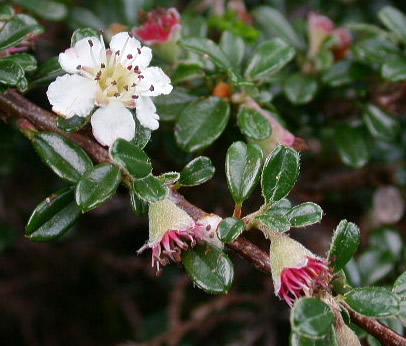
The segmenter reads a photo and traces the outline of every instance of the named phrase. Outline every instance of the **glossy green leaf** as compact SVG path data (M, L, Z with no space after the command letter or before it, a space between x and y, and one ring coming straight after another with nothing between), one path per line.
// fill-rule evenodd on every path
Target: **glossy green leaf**
M365 77L370 73L370 69L365 65L361 63L354 61L344 60L335 64L329 69L323 73L322 78L322 82L327 85L333 87L337 87L345 85L360 80Z
M397 278L393 286L393 292L397 294L402 300L406 300L406 271L405 271Z
M10 60L8 60L0 59L0 83L7 85L14 86L18 84L24 77L24 71L22 67L17 63Z
M154 103L157 109L157 112L162 120L167 121L172 121L176 120L177 116L184 110L186 106L197 99L198 97L190 94L180 88L176 88L168 95L161 95L154 98Z
M313 100L318 90L318 85L317 81L313 76L298 73L294 74L291 74L286 80L284 84L284 92L286 96L291 103L299 105L308 103Z
M209 293L216 294L227 293L232 285L234 274L233 264L226 254L219 249L206 243L201 245L197 245L182 254L182 261L185 268L195 284L200 288Z
M277 37L281 38L285 41L293 46L298 49L304 49L304 44L295 31L289 22L284 16L283 14L276 9L266 6L261 6L256 8L254 12L254 16L258 24L264 32L267 38L272 38Z
M273 215L282 215L282 216L286 215L288 211L292 208L292 204L291 203L288 199L284 198L277 202L273 203L270 208L266 211L266 214Z
M167 197L169 193L168 187L158 178L153 176L154 175L150 175L142 179L138 179L134 181L133 186L133 191L137 194L139 198L150 203L154 203Z
M316 298L302 298L296 302L291 312L291 316L290 318L293 331L299 335L311 338L319 338L324 336L330 332L334 319L333 313L331 309L327 304Z
M74 224L81 214L81 211L76 204L74 200L74 193L73 188L65 188L54 193L48 197L36 207L30 217L26 227L25 235L32 240L37 241L48 241L62 236Z
M365 123L368 129L372 136L380 140L389 141L394 140L400 131L400 126L398 121L391 115L382 109L375 106L371 104L366 104L363 117Z
M141 199L133 189L130 189L130 194L131 206L133 211L136 216L144 216L148 214L148 212L149 204L145 201Z
M175 71L171 76L171 80L173 84L177 85L177 84L196 79L204 77L204 72L199 64L195 64L186 62L187 63L179 63ZM167 99L164 95L154 98L154 103L156 99L161 97ZM169 120L170 118L166 115L162 120ZM175 118L177 114L170 114L170 117ZM170 93L176 92L177 88ZM158 111L160 115L161 117L161 111ZM190 97L194 97L194 95L190 95Z
M310 202L306 202L296 206L289 211L286 215L287 219L291 222L292 227L304 227L318 222L322 219L323 211L320 206L314 203Z
M324 337L318 338L312 338L306 337L294 332L291 333L290 340L290 346L345 346L341 344L338 344L334 327L331 327L329 331ZM349 345L344 345L347 346L351 346Z
M88 124L90 117L82 117L75 115L75 116L68 118L58 117L57 123L57 127L62 130L68 133L75 132L79 130Z
M217 67L225 71L227 71L231 66L230 62L226 55L220 47L210 39L199 37L187 37L180 40L180 44L185 48L192 51L209 57Z
M386 277L391 273L392 273L395 267L395 262L391 254L387 252L383 252L377 249L373 248L369 248L360 255L357 260L357 266L359 270L359 274L363 285L371 285L376 283Z
M266 213L258 217L255 219L267 227L265 228L268 229L273 232L284 232L288 231L291 227L291 224L289 220L286 216L274 213L274 214L270 213ZM263 230L262 226L260 228Z
M382 23L390 30L395 33L398 38L403 41L404 45L406 42L406 19L403 13L397 9L391 6L385 6L379 11L378 16Z
M24 71L29 72L30 72L34 71L37 67L37 63L35 58L31 54L23 53L17 53L19 54L14 54L7 57L3 57L0 61L11 61L16 63L22 67Z
M349 222L346 220L342 220L339 224L334 232L328 256L330 262L330 266L337 272L343 268L352 257L355 253L359 245L360 241L360 232L358 227L353 223Z
M283 68L289 61L293 59L295 52L293 48L281 39L276 38L269 41L264 42L257 46L252 54L245 71L245 77L249 79L255 80L263 78L265 76L276 72Z
M136 145L137 146L141 149L142 149L149 143L151 136L152 131L146 127L142 126L138 119L134 116L135 126L135 133L134 137L131 141L131 143Z
M401 52L394 44L387 40L381 37L374 37L360 41L359 41L353 45L352 50L356 57L361 60L373 64L383 64L389 61L401 57Z
M197 100L185 108L179 116L175 129L175 137L178 144L185 152L195 152L204 149L214 142L221 134L224 130L227 124L230 114L230 106L228 102L218 97L208 97L208 98Z
M167 172L163 174L162 174L158 177L165 185L169 184L173 184L177 182L180 179L181 175L180 173L176 172Z
M42 161L52 169L59 177L68 182L72 183L76 183L85 172L93 166L92 161L82 148L65 138L55 133L42 132L35 135L32 140L35 149Z
M30 81L30 87L37 87L43 85L47 85L56 79L56 77L65 74L60 65L58 61L58 57L53 57L44 63L40 65L33 77Z
M245 224L244 223L241 219L234 217L229 217L224 219L220 222L218 226L217 233L219 238L222 242L227 243L234 241L236 239L241 235L245 228Z
M369 236L370 245L374 248L379 250L381 252L390 254L390 255L394 261L398 261L402 257L403 244L403 240L401 236L397 230L393 228L387 226L385 227L381 227L372 231Z
M149 157L147 155L144 151L134 144L123 139L119 138L113 144L109 149L110 155L114 162L127 172L131 177L138 179L144 178L152 172L152 168Z
M343 163L354 168L359 168L363 166L368 162L369 158L369 154L366 142L362 134L358 128L354 128L347 125L343 125L337 127L335 131L335 139L340 156Z
M68 11L66 5L59 2L47 0L12 0L27 10L47 20L56 21L63 19L67 14Z
M262 174L261 181L262 193L267 204L271 204L285 197L293 187L298 177L299 171L299 154L293 149L280 145L270 154L270 155L265 162Z
M390 60L382 65L381 74L383 78L388 80L392 82L400 82L406 80L406 59L403 57L401 57L396 59Z
M396 294L382 287L365 287L363 288L354 289L345 295L345 301L356 311L366 316L373 317L385 317L397 315L399 311L400 300Z
M402 323L403 327L406 327L406 301L402 300L400 303L400 309L399 313L397 317L400 321Z
M42 33L43 29L34 18L31 17L24 14L18 14L10 19L2 28L0 32L0 50L12 47L23 41L28 34L37 34Z
M237 36L230 32L226 31L222 34L219 45L227 57L232 67L237 71L241 71L241 64L243 60L245 52L245 44L243 39L239 36Z
M73 33L71 39L71 47L73 47L76 43L82 39L89 37L97 37L97 39L100 35L100 34L96 29L90 28L79 28L81 29L76 29Z
M257 140L263 140L270 137L272 132L272 128L269 121L261 114L257 111L251 108L244 107L240 107L238 114L238 125L242 133L248 137Z
M215 168L211 162L210 158L203 156L199 156L188 163L184 168L180 174L179 184L182 186L193 186L202 184L210 179L214 176L215 172Z
M109 199L115 194L116 190L122 179L120 169L115 165L105 163L107 164L100 164L88 170L79 181L76 187L75 196L77 205L81 208L82 212L86 212L99 206Z
M14 10L11 6L5 5L0 5L0 21L8 21L10 18L14 16Z
M226 155L225 169L228 187L236 204L240 205L251 195L259 180L263 161L263 153L259 146L252 144L246 144L243 142L234 142L229 148Z

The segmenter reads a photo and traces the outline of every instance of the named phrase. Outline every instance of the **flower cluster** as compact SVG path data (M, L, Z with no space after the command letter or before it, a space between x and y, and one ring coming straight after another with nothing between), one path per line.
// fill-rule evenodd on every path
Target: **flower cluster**
M131 140L135 133L135 124L132 112L127 108L135 108L137 118L144 127L154 130L159 127L157 111L150 97L171 93L172 87L169 77L158 67L148 67L153 55L150 48L141 46L140 42L127 32L122 32L113 36L110 43L110 48L106 49L103 38L89 37L79 40L75 45L59 55L59 62L66 74L56 79L48 88L47 95L55 113L67 118L75 116L86 117L91 113L95 106L99 107L91 117L91 123L94 136L103 145L111 146L117 138Z

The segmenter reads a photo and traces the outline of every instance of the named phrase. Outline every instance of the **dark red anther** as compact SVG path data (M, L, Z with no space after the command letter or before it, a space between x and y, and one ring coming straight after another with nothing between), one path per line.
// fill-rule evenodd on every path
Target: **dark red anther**
M88 42L91 48L92 47L93 47L94 44L92 40L89 39Z

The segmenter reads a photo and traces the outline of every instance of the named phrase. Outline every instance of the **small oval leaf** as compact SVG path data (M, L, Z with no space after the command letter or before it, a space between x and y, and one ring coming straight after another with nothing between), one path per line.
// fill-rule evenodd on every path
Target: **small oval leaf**
M219 238L222 242L227 243L231 242L238 238L244 230L245 226L244 222L240 219L235 217L229 217L224 219L220 222L220 223L218 227L217 232Z
M286 215L292 226L293 227L304 227L318 222L322 219L323 211L320 206L314 203L310 202L306 202L292 208Z
M210 158L203 156L199 156L188 163L184 168L180 174L179 185L184 186L193 186L202 184L210 179L214 176L215 172L215 168L211 162Z
M269 121L262 115L257 111L253 109L245 107L240 107L238 114L238 125L242 133L246 136L256 140L263 140L269 138L272 132L272 128Z
M137 194L139 198L150 203L154 203L167 197L169 193L168 187L158 178L153 176L154 175L150 175L142 179L136 179L133 184L133 191Z

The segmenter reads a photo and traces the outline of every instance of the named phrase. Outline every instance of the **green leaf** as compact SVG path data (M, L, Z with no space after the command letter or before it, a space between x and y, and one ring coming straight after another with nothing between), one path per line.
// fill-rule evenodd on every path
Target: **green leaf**
M406 59L402 57L399 58L395 59L394 59L387 62L382 65L381 74L383 78L393 82L398 82L406 80Z
M34 71L37 67L37 63L35 57L30 54L24 53L20 53L18 54L14 54L7 57L3 57L0 61L11 61L16 63L22 67L24 71L29 72L30 72Z
M383 253L388 253L394 261L398 261L402 254L403 246L403 242L402 238L397 230L393 228L386 226L387 227L382 227L374 230L370 233L369 240L372 247L378 250Z
M243 39L239 36L237 36L230 32L224 31L222 35L219 43L220 47L223 51L227 57L231 65L236 71L240 71L245 52L245 44Z
M367 287L355 289L345 295L345 301L356 311L366 316L373 317L383 317L394 316L398 314L400 301L396 294L382 287Z
M302 336L310 338L321 338L330 332L334 319L334 315L330 308L327 304L316 298L303 298L298 300L292 309L290 318L293 331Z
M185 268L195 284L200 288L209 293L216 294L227 293L232 285L234 274L233 264L226 254L219 249L206 243L201 245L199 244L192 248L182 254L182 261Z
M10 60L0 59L0 83L8 85L13 86L17 85L24 77L24 71L22 67L17 63Z
M383 110L371 104L366 104L364 113L363 118L366 125L368 129L372 136L380 140L389 141L394 140L400 131L400 126L397 120L392 116Z
M75 115L72 117L68 118L58 117L57 123L57 127L62 130L68 133L75 132L87 125L90 119L90 116L86 117L82 117Z
M406 19L402 12L391 6L385 6L379 11L378 16L382 23L390 30L395 33L398 38L405 44L406 42Z
M353 223L349 222L346 220L342 220L339 224L334 232L328 256L328 259L331 264L329 265L334 269L335 273L342 269L352 257L355 253L359 245L360 241L360 232L358 227Z
M186 106L197 99L198 97L190 94L180 88L176 88L168 95L161 95L154 98L154 103L157 109L157 112L162 120L167 121L172 121L176 120L177 116L184 110Z
M149 204L138 196L133 189L130 189L130 197L132 209L135 215L138 216L144 216L148 214L148 212Z
M304 227L318 222L322 219L323 211L320 206L314 203L310 202L306 202L292 208L286 215L287 219L291 222L292 227Z
M277 232L284 232L288 231L291 227L291 224L289 220L286 216L282 215L269 213L266 213L262 215L257 217L256 220L265 225L270 231Z
M113 144L109 149L109 153L114 162L120 166L123 169L131 176L136 179L144 178L152 172L152 168L149 157L147 155L144 151L134 144L123 139L119 138Z
M363 166L367 163L369 159L369 155L368 148L362 133L360 132L358 128L354 128L347 125L343 125L337 127L335 131L335 139L337 146L338 151L342 160L344 164L348 165L354 168L359 168Z
M180 173L176 172L167 172L163 174L162 174L158 177L165 185L169 184L173 184L177 182L180 178Z
M302 40L298 36L289 22L282 13L275 9L267 6L259 6L254 12L254 16L256 21L263 31L268 38L278 37L282 39L293 46L298 49L304 49L304 44Z
M30 87L32 88L37 87L43 85L47 85L56 79L56 77L65 74L65 73L61 68L57 57L53 57L41 65L39 67L35 74L30 82Z
M335 326L331 327L328 333L324 337L315 339L316 338L309 338L298 334L294 332L291 333L290 340L290 346L345 346L342 344L338 344L334 327ZM344 345L347 346L351 346L349 345Z
M371 248L366 250L358 257L357 264L359 269L359 273L362 280L361 281L363 285L370 285L375 283L381 280L390 274L394 270L395 266L395 262L392 255L387 252L383 252L378 249Z
M238 114L238 125L242 133L248 137L257 140L263 140L269 138L272 132L272 128L269 121L261 114L257 111L251 108L244 107L240 107Z
M14 10L11 6L5 5L0 5L0 21L7 21L12 17L14 16Z
M391 60L399 58L402 54L400 50L393 44L387 40L381 37L374 37L365 40L359 41L353 45L352 50L356 57L361 60L373 64L383 64Z
M2 28L0 32L0 51L14 46L23 41L28 34L38 34L43 32L43 28L38 24L36 20L29 16L22 14L18 14L10 19Z
M13 2L17 3L27 10L47 20L53 21L57 21L62 19L66 16L68 11L66 6L59 2L47 0L13 0Z
M184 63L179 63L175 71L171 76L171 80L174 85L188 81L204 77L204 72L200 65L186 62ZM156 99L161 97L167 99L166 95L157 96L154 100L154 104ZM164 120L169 120L167 115L162 118ZM176 114L170 114L171 117L176 118ZM194 94L189 96L195 99ZM161 111L158 110L158 112L161 118ZM176 92L177 88L170 93Z
M246 144L243 142L234 142L229 148L226 155L225 167L228 187L236 204L241 205L252 193L258 183L263 162L263 153L260 147L254 144Z
M406 300L406 271L405 271L397 278L393 286L393 292L397 294L402 300Z
M107 164L100 164L88 170L79 181L76 187L75 196L77 205L81 208L82 212L86 212L99 206L109 199L115 194L116 190L122 179L120 169L115 165L105 163Z
M229 217L224 219L220 222L218 226L217 233L219 238L222 242L227 243L234 241L236 239L241 235L245 228L245 224L244 223L241 219L234 217Z
M187 37L180 40L180 45L187 49L192 51L196 53L202 54L209 57L217 67L225 71L229 70L231 63L221 48L215 43L211 40L206 38L196 37Z
M81 214L81 211L76 204L74 200L74 195L73 188L65 188L54 193L48 197L36 207L30 217L26 227L25 235L33 241L48 241L62 236L74 224Z
M273 203L270 208L266 212L266 214L273 215L280 215L285 216L290 209L292 208L292 204L291 203L288 199L284 198L277 202Z
M182 186L193 186L202 184L210 179L214 176L215 172L215 168L211 162L210 158L203 156L199 156L188 163L181 172L180 177L179 184Z
M190 105L185 108L179 116L175 129L175 137L177 142L181 149L187 152L195 152L204 149L210 145L219 137L226 127L230 114L230 106L228 102L218 97L210 97L190 103Z
M295 52L293 48L281 39L277 38L262 43L256 47L249 61L245 71L245 77L249 79L255 80L263 78L265 76L276 72L283 68L289 61L293 59Z
M92 161L83 149L74 143L55 133L42 132L35 135L32 140L35 149L42 161L54 171L54 173L64 180L71 183L76 183L85 172L93 166Z
M76 43L82 39L89 37L97 37L97 39L100 35L100 34L96 29L90 28L79 28L81 29L76 29L73 33L71 39L71 47L73 47Z
M150 175L142 179L138 179L134 181L133 186L134 191L141 199L150 203L154 203L167 197L169 193L169 189L160 179L153 176L154 175Z
M68 19L70 26L77 28L86 28L90 27L96 29L96 30L101 29L107 29L105 24L102 19L101 19L92 11L86 8L82 7L74 6L76 7L71 8Z
M295 74L291 74L285 81L283 89L286 96L291 103L299 105L308 103L313 100L318 90L318 85L317 81L313 76L297 73Z
M138 119L134 116L135 126L135 133L134 137L131 141L131 143L135 144L137 146L141 149L142 149L149 143L151 136L151 130L142 126Z
M322 78L322 82L327 85L331 87L337 87L352 83L361 79L365 77L370 73L370 69L366 66L361 63L347 60L343 60L335 64L329 69L323 73Z
M290 191L296 182L299 172L299 154L293 149L280 145L279 145L270 155L265 162L262 174L261 181L262 193L267 204L271 204L287 196Z

